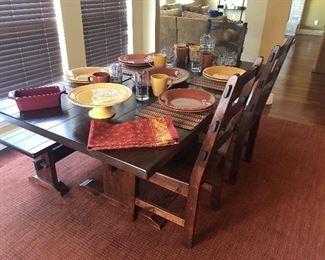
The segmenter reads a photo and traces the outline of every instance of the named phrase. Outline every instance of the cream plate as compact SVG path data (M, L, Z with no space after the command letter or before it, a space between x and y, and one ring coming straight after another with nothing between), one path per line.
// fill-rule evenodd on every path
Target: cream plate
M88 78L91 75L96 72L110 72L106 69L101 67L79 67L81 68L76 68L68 71L66 74L66 78L71 81L77 83L89 83Z
M93 109L89 113L90 117L98 119L110 118L110 117L114 116L115 112L112 108L113 105L119 104L125 101L131 97L132 93L130 89L123 85L111 83L97 83L95 84L90 84L75 88L68 94L68 99L76 105L83 107L89 107Z
M212 66L214 67L209 67L204 69L203 72L203 76L204 76L209 79L219 81L226 81L230 78L229 77L235 74L242 74L246 71L242 69L241 68L225 66Z
M204 77L210 80L216 81L222 83L226 84L228 80L219 79L209 76L205 74L203 74Z

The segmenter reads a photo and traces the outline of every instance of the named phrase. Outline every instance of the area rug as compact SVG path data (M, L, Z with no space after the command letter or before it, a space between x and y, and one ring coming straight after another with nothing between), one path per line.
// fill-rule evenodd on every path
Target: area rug
M58 173L63 181L73 189L63 198L29 182L28 178L33 170L31 159L11 150L0 151L0 259L228 259L325 259L325 132L324 128L299 124L265 116L262 120L252 164L241 163L238 183L234 186L225 184L222 197L222 209L215 211L210 210L204 193L200 205L197 229L198 243L190 250L181 245L183 228L169 222L162 230L158 231L140 220L132 222L119 210L109 205L103 198L94 196L79 188L78 183L98 171L99 161L79 153L74 153L57 164Z

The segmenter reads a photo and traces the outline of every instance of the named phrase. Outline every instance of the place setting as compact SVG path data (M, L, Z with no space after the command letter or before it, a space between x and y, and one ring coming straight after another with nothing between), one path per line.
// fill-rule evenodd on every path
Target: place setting
M144 77L138 77L136 83L136 99L141 102L149 99L149 81L154 96L157 97L157 101L147 105L136 111L136 115L146 118L153 118L163 116L171 116L175 125L176 126L184 129L191 130L193 129L208 116L216 103L214 95L203 90L188 88L177 88L171 89L174 83L173 78L165 74L159 73L150 75L146 72L141 74Z
M96 119L107 119L114 116L115 112L112 106L120 104L129 99L132 95L132 91L127 87L121 84L122 82L122 71L120 63L113 63L109 68L95 67L87 67L72 69L66 73L66 78L75 83L84 84L73 89L67 94L67 99L72 103L78 106L90 108L89 117Z
M191 81L191 84L197 86L211 89L219 91L223 91L229 78L233 75L236 74L242 75L245 71L245 70L240 68L228 66L209 66L211 67L207 67L202 71L202 75L196 78Z
M78 68L75 68L68 71L65 75L66 79L74 83L83 84L85 84L89 83L89 76L90 76L95 73L109 73L109 71L107 68L99 67L82 67Z
M121 55L121 56L117 58L122 67L122 71L123 75L125 75L131 77L137 72L144 70L144 69L152 67L153 61L151 55L141 54L128 54L124 55Z

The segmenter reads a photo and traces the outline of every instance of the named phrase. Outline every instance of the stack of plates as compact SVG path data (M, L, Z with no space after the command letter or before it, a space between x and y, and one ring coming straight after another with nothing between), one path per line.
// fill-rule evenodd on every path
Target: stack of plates
M240 75L244 73L246 71L240 68L225 66L215 66L213 67L209 67L204 69L203 72L203 76L207 78L208 79L224 83L226 83L231 76L235 74L239 74Z
M150 65L152 61L151 57L149 55L141 54L130 54L126 55L123 55L118 58L119 62L120 62L128 66L141 67Z

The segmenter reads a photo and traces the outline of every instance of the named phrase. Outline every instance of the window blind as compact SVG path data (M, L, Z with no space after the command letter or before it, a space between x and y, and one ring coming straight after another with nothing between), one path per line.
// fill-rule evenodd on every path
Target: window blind
M110 63L116 61L117 57L127 53L128 36L127 35L127 13L126 0L81 0L81 5L83 26L87 66L106 66Z
M26 87L39 86L50 83L62 78L62 70L60 49L53 0L0 0L0 97L6 96L9 91L19 88Z

